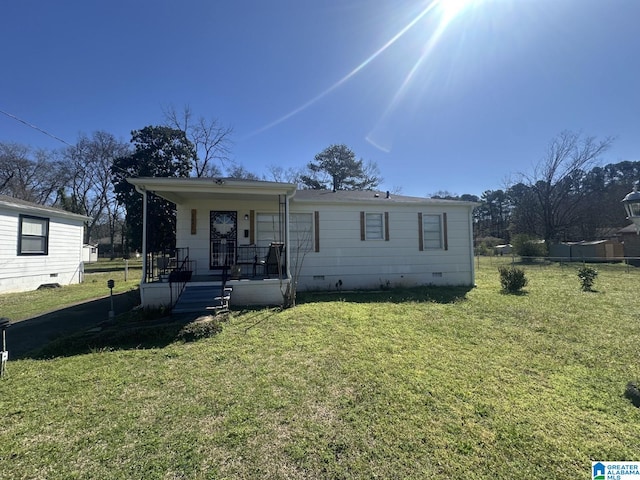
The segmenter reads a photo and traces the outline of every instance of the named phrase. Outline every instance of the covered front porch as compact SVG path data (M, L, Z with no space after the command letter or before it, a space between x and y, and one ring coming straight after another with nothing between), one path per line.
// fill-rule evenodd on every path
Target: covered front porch
M198 286L211 286L212 292L225 286L233 288L231 305L278 305L283 303L283 295L290 281L288 240L289 236L289 200L295 192L295 185L280 183L230 179L176 178L133 178L129 180L143 196L143 278L140 289L142 305L146 307L172 307L187 288ZM147 250L148 239L153 233L153 226L148 221L146 213L147 196L152 193L170 201L176 206L176 248L170 251L152 252Z

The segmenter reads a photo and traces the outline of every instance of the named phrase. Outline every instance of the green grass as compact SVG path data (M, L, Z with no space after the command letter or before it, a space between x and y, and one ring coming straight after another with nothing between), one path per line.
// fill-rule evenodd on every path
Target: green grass
M10 361L7 376L0 381L0 468L3 478L164 478L498 478L589 478L591 460L640 460L639 411L622 395L628 381L640 378L640 305L636 305L640 271L619 265L596 265L599 272L593 292L582 292L576 266L524 266L529 283L522 295L501 294L496 260L482 260L477 273L477 288L471 290L426 288L361 294L302 295L299 307L281 312L269 309L233 313L218 335L188 343L176 341L159 348L102 351L48 360Z
M99 298L109 295L110 291L107 287L107 281L112 278L115 283L114 294L128 291L138 288L141 277L141 262L130 262L125 281L125 263L122 259L113 261L105 260L85 265L85 278L83 284L65 285L60 288L56 288L6 294L0 295L0 316L9 318L13 321L17 321L32 317L40 314L91 299Z

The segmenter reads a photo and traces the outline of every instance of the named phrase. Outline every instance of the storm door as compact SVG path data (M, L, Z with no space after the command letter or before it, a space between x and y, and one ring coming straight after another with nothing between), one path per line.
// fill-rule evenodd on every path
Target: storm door
M236 263L237 229L237 211L210 211L210 269L219 269L226 270Z

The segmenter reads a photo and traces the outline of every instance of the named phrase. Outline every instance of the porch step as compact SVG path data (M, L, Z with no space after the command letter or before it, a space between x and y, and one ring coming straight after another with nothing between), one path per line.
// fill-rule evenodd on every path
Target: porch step
M171 311L174 313L210 313L228 310L230 297L230 288L222 294L223 285L190 286L188 283Z

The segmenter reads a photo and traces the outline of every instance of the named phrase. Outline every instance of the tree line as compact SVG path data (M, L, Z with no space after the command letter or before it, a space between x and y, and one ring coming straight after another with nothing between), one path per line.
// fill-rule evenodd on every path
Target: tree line
M108 244L111 254L124 254L141 249L142 227L142 198L125 179L131 177L223 177L296 183L300 188L359 189L373 189L382 181L376 164L356 158L354 152L345 145L332 145L316 155L314 160L302 167L285 169L280 166L266 166L267 173L262 175L251 172L233 160L230 155L232 129L219 123L217 119L196 118L188 106L179 111L171 107L165 111L165 122L160 125L152 125L131 132L131 140L127 143L104 131L96 131L92 135L80 134L75 144L56 150L33 149L16 143L0 142L0 194L6 195L39 204L57 207L87 216L84 242L91 243L99 239ZM155 223L148 248L156 250L174 247L175 211L170 203L152 194L148 197L148 216L162 220Z
M475 236L478 241L494 238L508 244L519 234L543 240L547 245L563 241L599 240L606 237L616 230L628 224L621 201L640 178L640 161L628 161L599 165L600 158L613 142L610 138L599 140L571 132L562 132L551 141L545 155L530 173L520 175L518 181L503 189L485 191L477 200L480 204L474 211Z
M106 238L112 253L126 253L141 248L142 228L142 212L141 197L125 179L129 177L225 177L295 183L300 188L339 190L364 190L377 188L382 181L377 163L358 159L353 151L344 144L330 145L299 169L265 165L266 173L259 175L249 171L231 159L232 130L216 121L194 116L186 106L181 112L171 108L165 111L165 123L132 131L129 143L117 139L108 132L98 131L90 135L81 134L75 144L56 151L38 150L12 143L0 143L0 193L40 204L57 206L69 211L87 216L85 239L87 243ZM517 179L503 189L485 191L479 196L471 194L457 195L442 191L426 196L476 202L473 217L474 235L477 242L509 243L516 235L525 235L551 242L599 239L606 230L618 228L627 224L620 201L640 177L640 162L627 161L599 166L600 160L613 141L608 138L601 140L566 131L553 138L541 159L531 171L518 174ZM148 208L149 217L163 219L154 223L154 234L150 239L149 249L157 250L174 247L175 215L173 205L150 194Z

